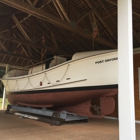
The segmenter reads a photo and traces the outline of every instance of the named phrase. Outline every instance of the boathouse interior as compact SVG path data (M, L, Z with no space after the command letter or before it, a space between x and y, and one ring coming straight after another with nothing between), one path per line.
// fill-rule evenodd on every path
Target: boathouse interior
M19 1L13 0L12 1L6 0L1 0L0 3L0 63L2 63L19 66L27 66L36 63L40 62L42 57L44 60L46 55L71 55L77 52L87 51L94 50L98 50L117 49L117 0L17 0ZM138 48L140 45L140 11L139 7L140 3L138 0L133 0L133 44L134 48Z
M117 22L117 0L0 0L0 76L2 77L5 72L5 67L7 64L16 67L25 67L33 65L41 62L46 60L49 56L58 55L62 55L70 59L74 53L78 52L89 51L106 50L117 49L118 43ZM134 65L134 82L135 104L135 116L136 120L140 121L140 113L139 86L138 69L140 65L140 1L138 0L132 0L133 26L133 33ZM108 117L118 118L118 96L113 96L116 101L116 106L115 111Z

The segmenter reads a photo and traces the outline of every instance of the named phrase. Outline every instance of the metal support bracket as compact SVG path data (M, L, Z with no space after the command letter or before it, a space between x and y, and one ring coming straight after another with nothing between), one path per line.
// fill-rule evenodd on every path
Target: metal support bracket
M74 113L72 113L65 111L61 111L61 112L45 109L47 108L38 109L30 107L26 107L17 105L8 105L7 108L6 113L9 113L11 111L16 111L23 112L18 114L18 115L22 117L29 118L31 119L35 117L31 115L22 114L24 113L28 113L36 115L39 115L45 116L52 117L52 121L60 122L63 121L70 121L79 120L83 120L87 121L89 118L85 116L79 116ZM45 120L43 119L39 116L38 119L39 120L43 121L41 120Z

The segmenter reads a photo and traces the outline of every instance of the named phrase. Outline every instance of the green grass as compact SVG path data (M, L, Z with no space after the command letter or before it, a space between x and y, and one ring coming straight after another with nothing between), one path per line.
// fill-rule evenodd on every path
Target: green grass
M2 98L0 96L0 108L2 108ZM7 99L6 98L6 107L9 103Z
M0 107L2 104L2 98L0 98Z

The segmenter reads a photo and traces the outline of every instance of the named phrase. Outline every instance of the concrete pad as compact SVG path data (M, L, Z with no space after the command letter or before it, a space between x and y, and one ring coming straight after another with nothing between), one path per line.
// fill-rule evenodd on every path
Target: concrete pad
M88 123L82 122L67 122L61 125L62 126L57 126L51 125L46 123L28 119L23 119L17 116L12 115L8 114L4 114L5 110L0 110L0 139L7 140L94 140L119 140L118 131L118 121L116 120L102 119L90 119ZM139 131L140 129L140 124L137 124L137 131ZM137 140L139 139L140 140L140 135L138 132L137 134Z

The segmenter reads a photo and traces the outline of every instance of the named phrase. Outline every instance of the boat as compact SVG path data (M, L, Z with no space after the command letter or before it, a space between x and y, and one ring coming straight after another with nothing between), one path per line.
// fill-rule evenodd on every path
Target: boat
M58 111L64 110L75 113L79 115L92 117L95 118L101 118L113 112L115 108L115 102L113 96L118 93L118 59L117 50L105 50L101 51L97 51L79 52L74 54L71 59L67 61L66 57L58 56L54 56L53 60L49 61L49 65L45 63L40 65L34 66L27 70L27 69L22 70L20 69L14 69L10 71L1 78L1 80L6 90L7 98L11 105L19 105L27 107L42 108L52 109Z

